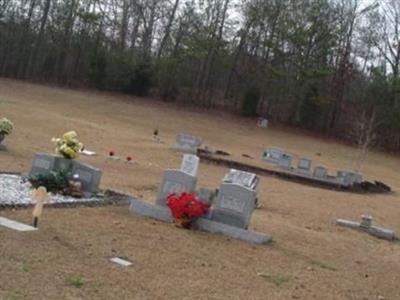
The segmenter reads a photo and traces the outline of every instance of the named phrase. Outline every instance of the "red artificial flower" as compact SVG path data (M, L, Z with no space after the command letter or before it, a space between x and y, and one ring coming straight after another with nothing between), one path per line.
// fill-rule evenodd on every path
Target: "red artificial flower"
M132 159L129 155L126 159L129 163Z
M109 154L109 156L114 156L114 151L110 151Z
M177 194L172 194L167 197L167 206L170 208L173 218L178 220L184 218L193 219L201 216L207 212L209 208L209 206L205 204L196 198L193 194L187 193L183 193L179 196L175 195Z

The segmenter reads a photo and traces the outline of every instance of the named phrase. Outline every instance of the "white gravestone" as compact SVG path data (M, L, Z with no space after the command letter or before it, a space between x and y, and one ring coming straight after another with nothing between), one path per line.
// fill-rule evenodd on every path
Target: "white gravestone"
M258 180L257 176L253 173L238 170L234 169L230 169L229 173L226 174L223 180L224 183L229 183L238 184L251 189L255 189L257 185L258 181Z
M184 192L190 193L194 193L197 181L196 177L188 174L179 170L164 170L162 181L159 190L158 196L156 202L157 205L165 206L167 197L172 194L176 194L178 195Z
M184 154L180 170L192 176L196 176L197 174L199 162L199 157L195 155L189 154Z
M253 190L237 184L223 183L219 189L217 197L214 203L211 215L211 219L214 221L223 223L232 226L247 229L248 225L249 225L252 213L255 207L256 196L256 192Z

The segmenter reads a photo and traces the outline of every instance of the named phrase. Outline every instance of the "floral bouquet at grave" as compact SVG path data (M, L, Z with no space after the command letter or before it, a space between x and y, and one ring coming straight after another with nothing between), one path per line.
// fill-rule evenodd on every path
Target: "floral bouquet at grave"
M78 157L79 150L83 147L82 143L79 142L77 133L75 131L71 131L66 133L61 137L63 138L54 138L53 137L52 142L56 144L56 150L55 148L56 153L60 154L66 158L69 159L74 159Z
M11 134L11 133L13 129L13 123L9 120L6 118L0 118L0 134L7 135Z
M180 195L172 194L167 197L167 205L170 209L175 222L185 229L190 229L192 223L194 219L200 217L205 214L209 210L209 206L205 204L196 198L193 194L187 193L183 193Z

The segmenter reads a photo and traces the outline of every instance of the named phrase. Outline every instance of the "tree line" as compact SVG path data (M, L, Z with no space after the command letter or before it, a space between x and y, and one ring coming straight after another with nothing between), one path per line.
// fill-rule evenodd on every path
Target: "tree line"
M303 127L317 132L350 140L364 149L373 146L380 146L393 151L400 151L400 0L375 1L351 0L88 0L0 0L0 76L53 82L70 85L82 85L107 90L115 90L141 96L150 95L159 97L166 101L177 102L209 108L230 110L250 116L264 116L273 121Z

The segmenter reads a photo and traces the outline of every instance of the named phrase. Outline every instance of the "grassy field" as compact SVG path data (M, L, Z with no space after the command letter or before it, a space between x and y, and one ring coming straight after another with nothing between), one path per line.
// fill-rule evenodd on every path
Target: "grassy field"
M389 195L363 195L320 189L269 177L260 177L259 198L262 207L253 214L251 228L274 236L274 242L268 246L256 246L210 234L182 230L170 225L129 215L127 207L45 209L39 232L20 233L0 228L0 299L325 299L400 299L400 244L381 240L353 231L336 227L335 218L358 219L362 213L372 214L375 224L400 232L400 158L381 153L369 153L362 171L366 179L379 179L392 186L396 193ZM140 99L108 93L64 89L0 79L0 117L5 116L15 123L15 131L6 140L9 152L0 152L0 171L27 172L34 152L53 152L52 138L72 129L77 131L86 147L99 153L98 157L80 157L85 161L103 170L102 187L122 191L154 201L163 169L180 167L181 156L172 150L177 132L185 132L201 136L208 146L230 152L233 158L247 160L242 153L255 157L248 162L264 165L259 159L264 146L278 146L298 155L311 157L314 164L326 166L333 174L338 169L353 169L356 150L343 144L272 126L268 129L257 128L254 121L226 114L215 114L168 105L149 99ZM201 163L199 170L198 187L216 188L228 169ZM31 216L28 210L0 211L2 216L29 223ZM131 156L139 163L107 162L105 158L110 149L120 156ZM123 269L107 261L113 256L124 256L135 262L133 267ZM159 144L152 142L152 131L157 127L164 143Z

